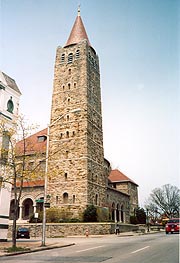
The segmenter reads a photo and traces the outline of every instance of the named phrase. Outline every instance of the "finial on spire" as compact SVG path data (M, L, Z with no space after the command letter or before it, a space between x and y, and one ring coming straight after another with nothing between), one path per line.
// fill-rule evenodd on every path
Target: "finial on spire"
M78 6L78 16L80 16L80 3Z

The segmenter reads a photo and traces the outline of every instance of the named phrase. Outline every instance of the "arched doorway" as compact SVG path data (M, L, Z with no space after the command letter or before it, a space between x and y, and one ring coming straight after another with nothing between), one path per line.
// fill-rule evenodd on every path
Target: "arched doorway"
M121 222L124 222L124 207L125 206L121 205Z
M32 215L34 210L33 207L33 203L32 199L28 198L24 200L22 204L23 208L22 206L22 219L25 220L29 219L30 217L30 215Z
M119 204L117 204L116 213L116 219L118 223L120 221L119 210Z
M112 220L115 221L115 203L112 203L112 210L111 208L112 214Z

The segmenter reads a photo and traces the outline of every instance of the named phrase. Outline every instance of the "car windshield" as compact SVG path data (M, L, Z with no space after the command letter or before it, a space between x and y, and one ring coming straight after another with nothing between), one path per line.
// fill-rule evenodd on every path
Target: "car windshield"
M179 219L172 219L167 222L169 223L179 223Z
M29 230L26 228L21 228L17 230L23 232L25 232Z

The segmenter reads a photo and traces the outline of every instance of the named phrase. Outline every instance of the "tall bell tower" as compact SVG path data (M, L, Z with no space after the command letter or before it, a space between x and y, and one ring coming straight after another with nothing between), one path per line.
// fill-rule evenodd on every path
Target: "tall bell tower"
M64 209L68 213L68 217L73 218L81 217L82 213L87 206L91 204L100 207L104 207L106 188L106 177L104 174L104 160L103 141L100 82L99 60L95 50L90 43L80 15L80 10L78 10L78 14L68 39L64 47L58 47L56 53L51 113L51 117L49 137L48 179L48 189L47 193L50 197L51 207L59 207Z

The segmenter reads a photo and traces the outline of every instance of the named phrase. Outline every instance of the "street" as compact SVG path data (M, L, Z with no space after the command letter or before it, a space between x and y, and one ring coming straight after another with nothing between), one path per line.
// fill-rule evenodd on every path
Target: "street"
M7 263L5 262L21 263L25 262L30 263L55 262L64 263L68 262L85 263L95 262L96 263L100 262L113 263L179 263L179 234L167 235L163 232L158 233L146 235L134 236L126 236L122 237L113 235L100 237L88 237L90 238L81 237L65 238L66 240L69 239L69 243L75 243L75 245L63 248L41 251L33 253L4 257L0 257L0 262Z

